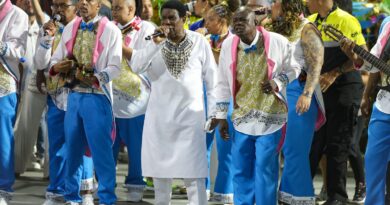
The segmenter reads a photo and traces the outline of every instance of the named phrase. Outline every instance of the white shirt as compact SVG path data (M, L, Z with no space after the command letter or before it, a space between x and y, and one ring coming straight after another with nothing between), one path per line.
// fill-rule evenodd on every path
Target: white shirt
M137 73L142 73L146 71L151 82L151 93L145 117L142 146L142 166L143 176L157 177L162 178L203 178L207 176L206 142L204 126L206 122L203 83L205 81L207 97L208 114L214 113L215 98L214 91L216 84L216 73L217 67L211 49L209 42L200 34L190 31L186 31L187 38L192 42L192 51L190 52L188 60L180 74L177 78L167 68L161 49L164 43L158 46L154 44L133 54L131 61L131 68Z

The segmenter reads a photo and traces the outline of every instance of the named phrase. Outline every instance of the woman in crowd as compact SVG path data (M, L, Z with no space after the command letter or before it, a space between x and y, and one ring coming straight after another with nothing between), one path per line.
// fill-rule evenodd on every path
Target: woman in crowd
M288 38L294 48L294 56L303 69L299 78L290 83L287 87L288 119L286 136L283 148L283 152L285 159L285 163L280 187L279 200L285 204L314 204L315 200L314 195L314 190L310 171L309 156L314 131L320 127L325 121L325 115L321 91L318 84L321 69L323 61L324 50L320 35L315 26L302 16L303 10L302 0L277 0L272 6L272 29Z
M231 140L224 141L220 136L218 129L215 133L216 135L216 139L218 156L218 169L215 181L215 185L214 189L213 200L223 203L233 203L233 187L232 183L231 160ZM224 1L208 10L207 14L205 17L205 27L210 35L207 36L210 43L215 60L218 64L221 46L225 39L226 39L232 35L229 29L230 21L232 14L231 10L227 2ZM207 136L207 144L209 161L210 163L210 154L214 135L214 133L209 133ZM229 130L230 134L234 133L233 132L233 127L230 120L229 121L231 130ZM210 180L208 179L207 187L210 191ZM229 117L231 114L232 106L231 104L229 111Z

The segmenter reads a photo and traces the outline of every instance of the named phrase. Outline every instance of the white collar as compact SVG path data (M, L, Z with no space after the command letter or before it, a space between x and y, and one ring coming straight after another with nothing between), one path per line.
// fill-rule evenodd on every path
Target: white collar
M248 45L245 43L240 39L240 46L244 49L250 48L251 46L256 45L259 39L260 34L259 31L256 30L256 35L254 39L250 45Z
M124 25L122 25L119 23L117 24L118 28L122 30L122 29L126 27L130 24L135 21L136 17L135 15L129 22Z
M99 21L102 17L100 15L96 15L94 18L87 22L86 21L87 24L91 22L95 23ZM82 18L82 22L86 22L83 20Z

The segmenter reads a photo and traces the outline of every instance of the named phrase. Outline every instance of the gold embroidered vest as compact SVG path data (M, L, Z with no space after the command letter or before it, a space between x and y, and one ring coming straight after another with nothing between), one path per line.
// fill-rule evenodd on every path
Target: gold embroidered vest
M141 80L139 76L133 72L132 71L128 64L126 59L123 56L121 66L122 64L121 73L118 78L113 79L113 81L114 89L129 97L137 98L140 96L141 92ZM126 34L123 34L123 41L126 36Z
M266 55L264 51L264 46L258 43L256 51L246 54L243 49L239 49L237 59L238 59L237 70L237 80L240 86L238 91L236 95L236 107L233 112L232 117L233 120L240 118L246 117L252 111L260 111L264 113L273 114L282 114L287 113L287 109L283 102L281 102L275 94L268 94L264 93L261 89L261 83L267 80L268 72L267 64Z

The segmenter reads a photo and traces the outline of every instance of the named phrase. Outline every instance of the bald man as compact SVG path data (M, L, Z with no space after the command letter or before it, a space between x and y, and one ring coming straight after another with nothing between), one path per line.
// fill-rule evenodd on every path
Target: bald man
M287 110L285 90L287 84L297 78L300 72L299 66L290 55L291 51L288 40L281 35L267 31L262 27L256 28L257 21L251 8L241 7L233 16L233 28L236 35L225 40L222 46L219 62L217 90L216 94L217 110L216 117L220 127L220 133L223 138L228 139L228 125L226 119L230 99L234 100L234 106L232 117L234 132L232 143L233 178L234 204L265 204L276 205L278 177L278 154L277 149L281 136L281 130L287 120Z
M150 88L149 82L144 74L137 74L133 73L128 63L131 59L132 53L149 46L153 42L145 40L145 37L152 34L155 29L153 25L147 21L143 21L140 17L143 8L141 0L114 0L112 6L113 17L119 29L121 29L123 42L122 49L124 56L122 62L122 71L118 79L113 80L114 102L114 112L117 132L117 136L114 147L114 158L117 159L120 145L122 140L128 148L128 174L125 180L125 186L128 190L127 195L127 201L138 202L142 200L144 188L146 184L143 180L141 166L141 155L142 133L144 122L144 116L147 104L149 98Z

